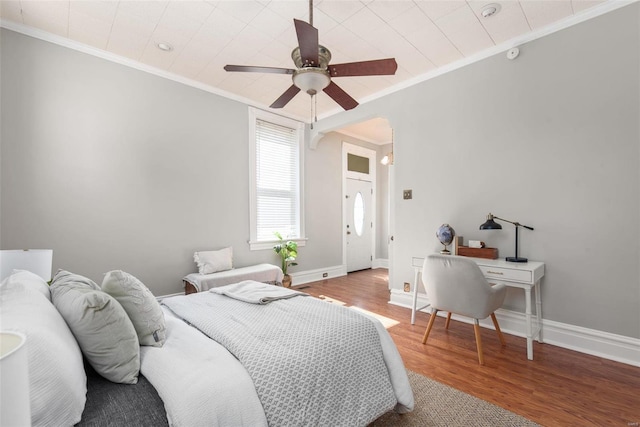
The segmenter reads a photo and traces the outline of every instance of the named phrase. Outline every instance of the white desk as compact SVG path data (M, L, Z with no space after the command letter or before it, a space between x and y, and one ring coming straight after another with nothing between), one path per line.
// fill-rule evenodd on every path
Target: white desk
M492 284L502 283L506 286L523 289L525 293L525 306L527 349L527 358L533 361L533 339L537 338L538 342L543 342L542 333L542 319L541 314L542 310L540 286L540 281L544 274L544 263L533 261L522 263L507 262L502 259L495 260L478 258L470 258L476 262L487 279ZM412 257L412 264L414 271L413 298L411 320L411 324L415 324L415 315L416 311L430 306L417 307L418 284L421 282L420 278L424 261L423 257ZM531 292L535 291L536 315L536 329L533 328L533 318Z

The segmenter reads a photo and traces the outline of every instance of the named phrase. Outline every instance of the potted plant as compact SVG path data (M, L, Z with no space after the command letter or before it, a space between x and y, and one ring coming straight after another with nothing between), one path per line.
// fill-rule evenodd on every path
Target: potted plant
M287 272L289 266L296 266L297 264L295 260L297 256L297 243L293 241L285 241L279 232L274 232L279 241L273 248L276 253L281 257L281 268L284 274L283 283L283 287L290 287L292 281L291 277Z

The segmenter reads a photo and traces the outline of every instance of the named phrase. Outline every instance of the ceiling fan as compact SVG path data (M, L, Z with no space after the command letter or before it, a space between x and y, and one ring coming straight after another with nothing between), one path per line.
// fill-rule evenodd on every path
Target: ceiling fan
M301 89L313 97L322 90L344 109L349 110L357 106L358 102L332 81L332 78L341 77L383 75L393 75L397 69L397 64L394 58L337 64L329 64L332 55L327 48L319 44L318 31L313 25L313 2L310 0L309 10L310 22L294 19L294 23L297 35L298 45L293 51L291 56L297 69L272 67L235 65L225 65L224 70L231 72L259 72L292 75L293 84L274 102L269 107L274 108L283 108Z

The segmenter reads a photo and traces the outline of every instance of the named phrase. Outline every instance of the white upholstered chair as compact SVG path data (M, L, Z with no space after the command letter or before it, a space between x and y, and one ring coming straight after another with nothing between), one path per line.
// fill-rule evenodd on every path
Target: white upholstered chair
M479 320L491 316L494 325L503 346L506 344L494 313L503 304L506 292L506 285L498 284L493 286L489 284L476 263L471 259L460 256L433 254L425 258L422 273L422 279L433 310L422 341L425 345L439 310L448 312L445 328L449 327L451 313L462 315L473 319L478 356L480 365L484 365L482 346L480 333Z

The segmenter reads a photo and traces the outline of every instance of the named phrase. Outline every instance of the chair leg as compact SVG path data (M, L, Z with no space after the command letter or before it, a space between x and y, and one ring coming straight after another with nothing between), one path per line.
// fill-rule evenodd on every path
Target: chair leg
M426 330L422 341L422 344L426 344L429 335L434 323L438 311L439 310L435 309L434 310L431 314L431 316Z
M474 329L477 347L478 356L480 365L484 365L483 353L482 346L480 330L479 323L478 319L474 319Z
M504 338L500 328L496 317L494 313L492 313L491 316L495 329L498 335L501 342L502 346L506 346L506 342Z
M452 313L450 312L448 312L445 325L445 329L448 329L449 327L451 317Z

